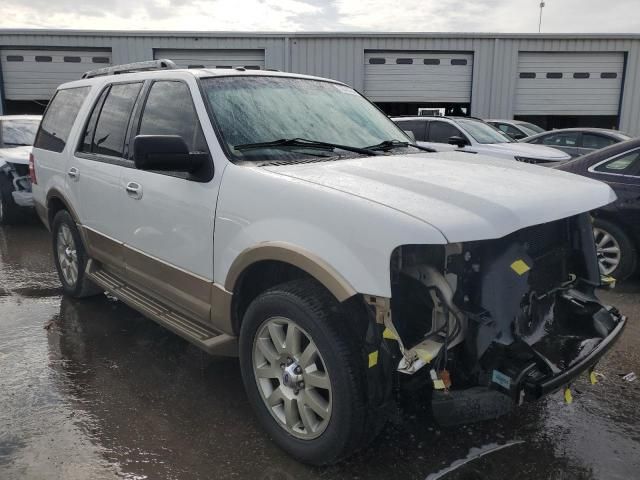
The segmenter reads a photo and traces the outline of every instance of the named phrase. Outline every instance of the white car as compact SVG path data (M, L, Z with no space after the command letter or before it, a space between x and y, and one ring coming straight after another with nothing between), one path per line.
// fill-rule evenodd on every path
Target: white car
M569 160L571 156L559 150L544 146L519 143L498 129L481 120L469 117L431 117L416 116L412 117L396 117L391 119L405 131L412 132L418 145L425 146L440 151L447 151L458 149L462 151L487 155L528 163L539 164L562 162Z
M33 208L33 203L28 166L31 149L41 117L33 115L9 115L0 117L0 224L8 224L13 223L20 219L27 209Z
M495 417L523 401L535 399L570 384L577 375L588 372L620 335L626 320L614 309L601 305L593 292L600 278L588 211L614 201L614 192L603 183L559 171L462 152L430 153L410 144L405 134L372 104L350 87L332 80L279 72L238 69L176 69L171 61L161 60L88 72L84 79L62 85L50 103L33 149L36 209L52 232L54 258L65 294L75 298L106 291L211 354L239 354L241 375L253 410L272 439L294 457L311 464L335 463L373 440L384 424L395 398L393 385L404 385L407 377L422 382L437 419L445 424Z

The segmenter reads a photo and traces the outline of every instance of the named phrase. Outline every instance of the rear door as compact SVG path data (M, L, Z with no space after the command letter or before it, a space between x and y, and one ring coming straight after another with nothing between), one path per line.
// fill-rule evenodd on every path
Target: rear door
M38 185L33 185L34 199L37 205L45 207L47 203L46 195L53 190L58 190L63 194L67 194L67 160L74 147L74 142L71 137L71 132L77 130L73 128L74 124L80 122L80 113L90 90L89 86L58 90L51 101L43 118L34 143L33 154Z
M119 218L125 234L125 256L127 277L137 285L145 288L196 319L207 320L210 312L210 287L213 280L213 228L219 178L195 179L184 173L147 171L131 168L123 170L122 184L117 194L123 206ZM209 121L194 78L154 80L145 93L145 99L136 113L132 135L179 135L184 139L191 152L209 152L200 121ZM196 111L192 91L199 102L201 115Z
M122 210L125 206L121 186L122 171L133 166L133 162L126 159L125 151L128 147L127 136L132 112L143 86L143 81L117 83L104 86L93 106L78 143L78 147L69 167L68 173L70 189L74 192L83 226L90 255L120 273L124 272L123 245L127 232L122 220Z

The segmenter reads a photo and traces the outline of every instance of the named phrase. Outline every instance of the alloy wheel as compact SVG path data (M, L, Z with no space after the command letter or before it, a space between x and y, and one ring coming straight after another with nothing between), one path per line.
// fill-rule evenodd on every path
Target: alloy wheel
M252 357L253 370L260 394L266 406L281 427L295 437L306 440L316 438L324 432L330 420L332 408L332 388L326 365L315 343L309 334L292 320L284 317L272 317L263 322L254 339Z
M597 257L601 273L605 275L609 275L616 270L620 263L621 259L621 250L620 245L616 238L604 229L597 227L593 228L595 238Z
M78 262L77 251L74 239L70 229L67 225L62 224L59 229L57 235L57 256L61 271L65 281L71 287L75 286L78 278Z

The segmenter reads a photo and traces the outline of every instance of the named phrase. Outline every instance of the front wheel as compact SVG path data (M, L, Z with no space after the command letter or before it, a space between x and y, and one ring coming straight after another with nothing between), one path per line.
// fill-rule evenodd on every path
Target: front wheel
M279 446L296 458L304 462L317 465L334 463L347 456L365 443L365 437L372 431L367 428L364 363L343 319L336 318L337 302L321 286L310 280L290 282L273 288L259 295L248 308L242 323L240 337L240 358L243 381L250 401L261 424Z

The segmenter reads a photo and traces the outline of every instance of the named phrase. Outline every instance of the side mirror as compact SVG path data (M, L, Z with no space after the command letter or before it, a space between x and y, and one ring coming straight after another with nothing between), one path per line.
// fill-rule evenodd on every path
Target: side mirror
M199 169L207 160L209 154L203 153L190 153L187 145L183 138L177 135L137 135L133 141L134 162L137 169L146 170L167 171L193 173Z
M455 145L459 148L463 148L469 144L467 140L464 138L460 136L450 136L448 140L448 144Z
M416 138L414 132L412 131L407 130L403 130L403 131L411 140L414 144L416 142Z

